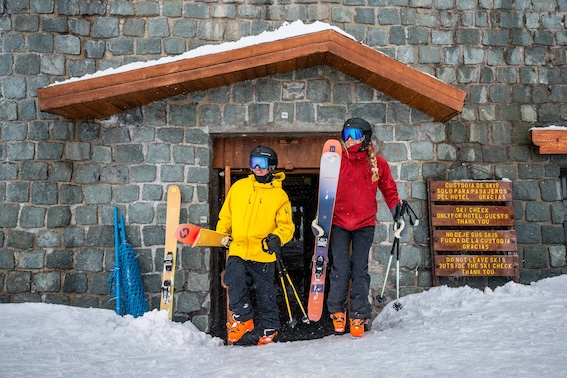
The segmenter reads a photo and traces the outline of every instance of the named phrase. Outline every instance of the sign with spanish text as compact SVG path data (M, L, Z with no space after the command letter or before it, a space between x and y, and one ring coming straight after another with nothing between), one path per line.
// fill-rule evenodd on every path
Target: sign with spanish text
M473 180L461 181L428 181L429 193L430 241L433 265L433 277L434 285L439 285L439 277L492 277L499 276L512 277L517 282L519 278L519 259L517 255L517 239L514 216L512 181Z

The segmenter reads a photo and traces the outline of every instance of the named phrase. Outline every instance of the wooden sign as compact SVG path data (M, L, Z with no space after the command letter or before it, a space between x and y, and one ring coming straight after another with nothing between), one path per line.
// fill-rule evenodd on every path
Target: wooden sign
M518 255L435 255L435 276L449 276L453 277L470 276L515 276L518 274L519 264Z
M506 206L494 206L450 205L431 205L431 221L433 226L514 226L514 208L512 205Z
M512 201L512 183L507 181L430 181L430 193L431 201L435 202L440 201L463 202L505 202Z
M514 281L519 282L519 258L517 254L517 235L514 229L514 207L511 203L513 199L512 181L465 180L467 181L430 181L428 182L429 196L429 204L430 240L433 276L433 285L440 285L440 277L480 277L502 276L513 277ZM454 255L447 255L447 253L460 253L464 254Z
M498 231L492 230L434 230L433 234L434 248L437 251L517 251L516 232L511 230L502 230Z

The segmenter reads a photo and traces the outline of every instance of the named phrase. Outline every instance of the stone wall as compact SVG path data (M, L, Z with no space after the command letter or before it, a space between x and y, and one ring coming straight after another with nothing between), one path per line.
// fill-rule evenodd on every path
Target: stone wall
M182 191L182 220L197 222L203 216L209 217L209 182L211 178L211 138L217 133L236 133L253 130L337 131L348 116L359 115L374 124L377 146L391 164L402 195L422 217L421 226L404 236L402 252L402 295L431 287L426 179L512 179L522 283L567 272L560 175L567 164L567 155L539 156L527 138L529 127L567 124L567 33L564 26L567 10L567 0L484 1L426 0L247 1L1 0L0 5L0 302L40 301L84 306L114 308L109 300L107 278L114 265L113 207L117 205L126 217L128 239L138 253L146 291L152 309L159 306L165 218L165 194L169 184L178 184ZM177 54L202 45L238 40L298 19L308 22L318 20L336 25L368 45L469 93L462 114L442 124L326 66L303 70L159 101L102 121L71 121L39 111L36 89L58 81L133 62ZM204 331L210 326L210 250L182 249L176 279L176 320L190 319ZM380 291L391 246L391 222L378 224L371 265L373 295ZM391 221L384 205L378 213L378 221ZM490 287L506 282L502 279L493 279ZM288 119L278 116L285 111Z

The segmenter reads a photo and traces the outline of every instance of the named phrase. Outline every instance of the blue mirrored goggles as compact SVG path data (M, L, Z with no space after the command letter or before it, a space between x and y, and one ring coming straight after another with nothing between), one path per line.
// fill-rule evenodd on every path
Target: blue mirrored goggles
M261 169L267 169L269 165L268 162L268 158L264 157L251 157L250 160L250 168L253 169L257 166Z
M344 128L342 132L342 140L346 142L350 137L354 140L358 140L362 138L363 137L363 133L361 129L357 128Z

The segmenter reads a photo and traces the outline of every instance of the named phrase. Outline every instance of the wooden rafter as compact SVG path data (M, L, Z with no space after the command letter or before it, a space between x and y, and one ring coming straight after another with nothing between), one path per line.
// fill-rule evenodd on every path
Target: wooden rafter
M438 121L446 121L461 112L466 93L439 80L355 41L333 30L326 30L318 32L207 55L139 68L134 70L59 84L38 89L37 93L41 110L73 119L93 119L104 118L143 105L177 95L224 86L247 80L312 67L323 64L330 66L430 116Z

